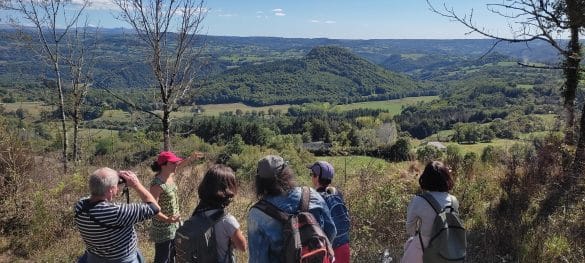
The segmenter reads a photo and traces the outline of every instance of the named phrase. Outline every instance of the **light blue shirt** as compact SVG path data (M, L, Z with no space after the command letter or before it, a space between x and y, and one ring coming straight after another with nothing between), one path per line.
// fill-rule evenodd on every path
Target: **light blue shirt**
M280 256L283 245L282 226L280 222L255 208L249 210L248 219L249 263L263 263L280 262ZM309 210L314 216L329 239L334 240L336 233L336 229L332 219L327 205L321 195L311 188L309 206ZM292 214L298 213L299 203L300 205L301 187L296 187L285 195L264 197L265 200L273 204L285 212Z

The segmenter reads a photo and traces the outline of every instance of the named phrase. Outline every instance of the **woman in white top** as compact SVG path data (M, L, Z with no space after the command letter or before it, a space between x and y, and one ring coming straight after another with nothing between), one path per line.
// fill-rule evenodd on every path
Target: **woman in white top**
M421 246L421 240L425 247L428 245L436 213L433 208L423 197L416 195L411 201L407 209L406 232L410 236L405 245L405 251L401 262L406 263L416 263L423 262L423 250ZM448 167L441 162L437 161L433 161L428 163L419 179L419 184L422 190L431 194L444 209L447 206L453 206L454 210L458 210L458 203L455 197L449 193L453 186L453 181ZM420 230L420 240L418 234Z

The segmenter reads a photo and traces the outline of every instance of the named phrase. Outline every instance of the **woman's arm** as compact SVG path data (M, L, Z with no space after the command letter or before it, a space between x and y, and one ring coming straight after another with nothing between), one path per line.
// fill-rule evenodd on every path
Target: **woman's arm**
M205 158L205 154L201 152L197 151L194 151L194 152L178 164L178 168L181 168L189 164L193 161L198 160Z
M415 235L415 234L418 229L418 227L417 223L420 219L419 220L419 216L416 212L417 201L416 203L417 196L415 196L411 201L408 206L407 210L406 223L406 231L409 236L411 236Z
M236 230L233 235L232 234L231 240L234 245L235 248L242 251L246 251L247 246L247 242L240 229L236 229Z

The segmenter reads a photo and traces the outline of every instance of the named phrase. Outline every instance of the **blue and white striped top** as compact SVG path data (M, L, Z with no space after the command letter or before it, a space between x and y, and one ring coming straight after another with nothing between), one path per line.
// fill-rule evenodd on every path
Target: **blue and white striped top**
M89 198L85 197L78 201L75 207L75 222L88 251L98 256L108 259L115 260L125 258L136 253L137 243L137 236L133 226L136 223L152 218L158 211L153 205L142 203L120 204L103 201L92 204L89 203Z

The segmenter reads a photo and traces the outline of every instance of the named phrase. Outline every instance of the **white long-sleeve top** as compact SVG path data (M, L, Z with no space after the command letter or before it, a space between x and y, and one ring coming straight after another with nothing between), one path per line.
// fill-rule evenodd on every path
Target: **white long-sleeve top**
M409 204L407 210L406 231L409 236L415 236L417 229L417 221L420 221L420 231L426 246L432 232L432 228L436 213L430 204L422 197L416 195ZM446 192L432 192L431 190L430 194L435 198L442 208L453 204L451 200L458 200L453 196ZM457 205L452 207L459 212L458 202Z

